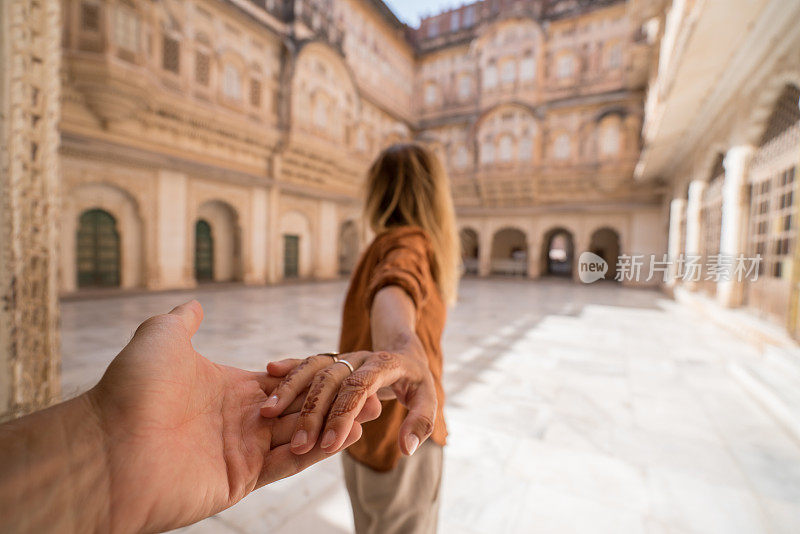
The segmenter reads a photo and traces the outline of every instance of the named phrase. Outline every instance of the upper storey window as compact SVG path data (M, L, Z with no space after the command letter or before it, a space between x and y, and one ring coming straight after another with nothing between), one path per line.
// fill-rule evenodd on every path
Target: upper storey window
M469 155L466 147L462 145L459 145L456 151L454 158L454 167L461 169L467 167Z
M605 157L619 154L621 141L620 136L620 132L617 124L611 123L607 123L601 126L599 148L600 154Z
M94 32L98 32L100 29L100 6L94 1L84 1L81 5L81 29L85 31Z
M574 57L570 54L564 54L558 57L556 67L556 76L560 79L564 79L572 77L574 73L575 69L575 62Z
M178 74L180 65L180 51L179 42L173 38L165 35L163 38L163 45L162 65L165 70Z
M520 77L522 81L530 81L535 79L536 71L536 61L533 55L530 51L526 53L521 62L520 71Z
M451 13L450 20L450 31L454 32L458 30L460 26L460 13L456 11L456 12Z
M554 144L553 151L553 155L555 159L560 160L565 160L569 158L571 150L570 144L570 140L569 135L565 133L560 133L556 138Z
M195 58L195 80L200 84L207 87L210 82L210 55L202 51L196 51Z
M226 63L223 72L223 92L226 97L235 100L241 100L242 96L242 83L240 71L231 63Z
M481 148L481 162L484 164L490 164L494 163L495 157L495 149L493 140L490 138L486 138L483 142Z
M475 11L474 6L469 6L464 12L464 19L463 23L464 27L471 27L475 22Z
M115 11L114 18L114 41L118 47L131 52L137 52L139 47L139 19L137 13L132 9L122 5L118 5Z
M606 63L608 69L613 70L618 69L622 67L622 47L621 43L614 43L609 49L607 53Z
M502 64L502 83L505 85L509 85L514 83L516 75L516 62L512 60L508 60Z
M439 31L438 20L432 20L428 22L427 31L427 36L430 38L436 37L438 35Z
M519 161L530 161L532 158L533 144L533 140L530 134L526 132L521 139L519 143Z
M499 139L499 149L498 160L501 162L510 162L513 157L513 145L511 137L509 135L505 135Z
M472 92L472 85L470 76L465 74L460 77L458 83L458 94L460 99L464 100L470 97Z
M314 101L313 110L313 122L315 126L321 129L327 128L328 124L328 113L326 105L324 99L318 96Z
M493 59L489 63L485 69L484 74L484 86L489 89L496 87L498 82L497 77L497 68L496 64Z
M434 83L430 83L425 86L424 98L425 106L431 106L437 103L438 97L438 91L437 87Z

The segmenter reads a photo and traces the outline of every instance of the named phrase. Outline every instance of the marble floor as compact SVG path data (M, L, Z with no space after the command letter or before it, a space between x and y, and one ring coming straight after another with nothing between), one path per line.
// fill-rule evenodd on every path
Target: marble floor
M446 455L440 532L449 533L800 533L800 446L729 376L729 364L759 357L759 350L655 292L598 284L586 286L559 281L464 280L458 306L452 311L445 337L447 406L445 411L451 436ZM163 293L65 302L62 309L64 392L78 392L92 385L141 320L192 297L200 299L207 317L195 339L196 349L215 361L260 370L267 360L331 350L336 345L344 282L254 288L206 287L190 293ZM264 488L229 510L183 530L189 533L344 533L352 531L349 506L338 459L330 459L297 476Z

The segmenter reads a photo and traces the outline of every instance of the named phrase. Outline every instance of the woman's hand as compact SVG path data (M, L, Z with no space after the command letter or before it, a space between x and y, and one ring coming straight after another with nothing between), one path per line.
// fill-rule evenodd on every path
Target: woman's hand
M342 447L359 414L365 407L373 411L372 405L379 405L378 394L385 400L387 392L392 394L410 411L400 428L398 440L401 451L409 456L432 434L437 406L437 398L433 379L424 352L409 350L405 352L365 351L344 354L336 358L347 361L354 368L352 373L349 366L329 355L318 355L303 359L289 359L270 363L267 368L271 376L284 378L261 408L261 414L266 417L277 417L308 389L291 443L291 451L296 454L304 454L313 449L321 435L320 447L325 452L334 451Z

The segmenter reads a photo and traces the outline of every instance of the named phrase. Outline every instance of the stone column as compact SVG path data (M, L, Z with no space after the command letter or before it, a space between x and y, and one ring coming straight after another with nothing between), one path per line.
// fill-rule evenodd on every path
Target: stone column
M248 260L244 267L244 283L249 284L264 284L267 279L267 258L268 226L269 209L268 204L268 193L265 187L253 186L250 192L249 246Z
M267 283L273 284L278 282L281 278L281 266L278 259L281 257L280 248L282 244L280 233L279 204L280 200L280 192L277 186L271 186L267 193L267 250Z
M336 204L329 200L320 200L317 209L317 234L311 236L314 243L313 259L314 261L313 276L318 279L331 279L337 277L338 265L338 241L339 233Z
M156 215L155 219L156 247L155 267L147 270L154 274L147 284L149 289L186 288L194 286L193 271L193 264L187 265L187 258L193 258L193 253L187 250L188 246L187 237L194 231L193 227L194 221L189 222L187 210L188 182L186 174L162 170L157 175Z
M724 257L735 257L744 252L747 211L745 204L746 198L744 191L747 181L747 175L750 159L754 151L754 147L746 145L731 147L724 158L725 173L722 193L723 197L721 228L720 255ZM722 279L717 284L717 298L720 304L729 307L742 305L744 280L738 281L731 279Z
M666 285L673 288L677 282L678 268L677 260L683 252L682 247L683 236L681 233L681 220L684 216L687 204L686 199L680 198L674 198L670 203L669 229L668 238L668 257L671 262L669 268Z
M60 398L59 314L57 288L58 194L58 125L60 90L61 25L59 0L3 0L0 4L0 300L0 420L10 419L41 408Z
M541 243L537 240L529 240L527 244L527 274L528 278L533 279L539 278L541 275L541 260L540 255Z
M484 277L491 275L491 257L492 241L493 235L483 230L479 233L479 253L478 272L479 276Z
M706 182L702 180L693 180L689 185L686 218L686 233L685 254L688 256L697 256L701 254L701 219L702 199L706 186ZM695 289L696 283L689 280L686 284L689 288Z

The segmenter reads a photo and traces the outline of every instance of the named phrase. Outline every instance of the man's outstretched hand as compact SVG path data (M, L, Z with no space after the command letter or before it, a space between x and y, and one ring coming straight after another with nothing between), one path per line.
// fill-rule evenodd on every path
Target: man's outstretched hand
M0 497L9 497L7 512L19 514L22 501L35 502L36 488L25 488L28 481L44 480L57 498L68 517L66 531L92 530L129 532L166 530L195 522L233 505L256 488L298 472L330 455L317 447L302 456L291 453L289 446L300 403L279 418L262 418L259 409L279 380L264 373L249 372L213 363L195 351L190 340L202 322L203 310L195 300L142 323L130 342L112 362L100 382L89 392L63 404L3 426L0 436L0 452L9 452L9 466L0 459ZM8 523L12 530L37 530L34 516L19 523ZM360 423L377 417L380 407L372 404L359 414ZM349 446L361 436L361 427L356 424L342 447ZM56 510L50 510L49 526L62 523ZM71 497L52 491L61 481ZM11 498L16 491L5 483L16 483L19 499ZM10 441L23 436L25 447Z

